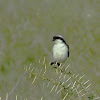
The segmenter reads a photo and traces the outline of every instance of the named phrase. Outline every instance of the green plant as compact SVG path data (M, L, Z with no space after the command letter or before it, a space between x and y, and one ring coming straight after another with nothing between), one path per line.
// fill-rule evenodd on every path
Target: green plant
M55 68L50 66L48 62L48 60L47 62L44 56L44 58L41 62L40 58L39 61L37 65L41 65L39 66L32 67L35 65L32 62L29 67L27 66L25 67L25 71L28 72L29 76L29 77L34 78L32 82L32 84L37 81L43 81L43 83L46 83L46 88L47 86L51 94L54 90L56 95L60 94L59 95L61 96L62 100L95 100L96 98L95 91L92 86L92 85L89 80L86 80L86 76L84 74L82 75L78 75L80 74L75 75L69 68L70 64L66 66L67 65L62 65L58 67ZM44 100L43 98L44 96L40 99L43 100ZM38 83L42 84L39 82L38 82Z

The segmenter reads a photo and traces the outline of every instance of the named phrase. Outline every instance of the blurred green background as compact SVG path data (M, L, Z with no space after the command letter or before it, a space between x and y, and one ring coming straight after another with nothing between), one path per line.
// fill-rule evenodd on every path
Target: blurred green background
M66 63L71 65L71 69L77 74L84 73L95 87L96 91L97 89L97 94L99 94L100 96L100 0L0 0L0 97L5 98L6 94L10 92L15 85L20 76L24 73L24 67L27 63L31 63L33 61L34 63L38 62L38 59L45 56L48 59L52 60L50 57L52 49L53 44L51 40L52 40L52 36L56 34L60 34L63 35L67 43L69 44L70 48L70 56ZM17 94L20 99L28 98L28 100L40 100L40 97L44 95L40 92L42 91L48 93L49 90L41 90L42 87L37 85L38 84L32 85L31 83L32 79L25 77L24 78L20 83L18 87L10 97L10 100L14 100L14 99ZM51 94L46 94L48 98L49 99L47 99L45 95L46 100L53 100L58 100L56 96ZM37 83L40 84L42 83Z

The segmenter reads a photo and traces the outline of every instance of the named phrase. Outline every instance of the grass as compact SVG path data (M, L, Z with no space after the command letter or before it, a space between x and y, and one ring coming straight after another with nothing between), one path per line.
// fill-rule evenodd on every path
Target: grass
M100 95L99 90L100 92L100 73L99 75L100 70L99 66L100 66L99 58L100 52L99 54L100 49L99 44L100 40L99 36L100 30L99 25L100 27L100 21L99 23L100 16L99 11L100 13L100 5L99 7L100 1L98 0L61 0L29 0L31 1L23 0L7 0L5 1L1 0L0 3L0 98L5 99L7 93L9 94L12 89L15 85L20 77L25 73L24 68L24 66L29 66L31 62L32 64L33 62L33 67L38 68L41 66L37 63L40 57L41 59L45 56L48 61L47 63L52 60L51 57L51 50L53 43L51 42L53 34L59 34L63 35L67 43L69 44L70 48L70 56L68 60L66 61L65 65L71 64L70 65L70 69L75 75L84 73L96 90L96 94ZM28 100L35 99L37 100L43 97L44 100L52 100L61 100L63 96L65 94L63 93L62 92L62 97L59 95L59 99L57 99L57 94L55 97L55 93L50 93L50 89L45 89L46 82L45 84L43 81L44 87L44 89L41 82L42 81L36 81L36 83L32 85L31 83L34 78L34 76L30 78L26 76L22 78L22 80L15 91L14 91L12 95L10 95L10 100L16 99L16 94L20 100L21 99L27 98ZM47 76L55 74L52 70ZM89 99L91 100L92 96Z

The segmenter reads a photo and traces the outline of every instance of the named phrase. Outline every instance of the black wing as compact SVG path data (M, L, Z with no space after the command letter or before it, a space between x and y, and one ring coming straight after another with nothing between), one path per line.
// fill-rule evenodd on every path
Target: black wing
M66 44L68 48L68 58L69 56L69 46L66 42Z
M69 50L68 52L68 58L69 56Z

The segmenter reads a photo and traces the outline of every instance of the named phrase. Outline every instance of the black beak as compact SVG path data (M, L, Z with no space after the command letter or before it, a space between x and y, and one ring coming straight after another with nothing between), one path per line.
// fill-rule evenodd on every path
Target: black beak
M54 37L52 40L53 41L55 41Z

